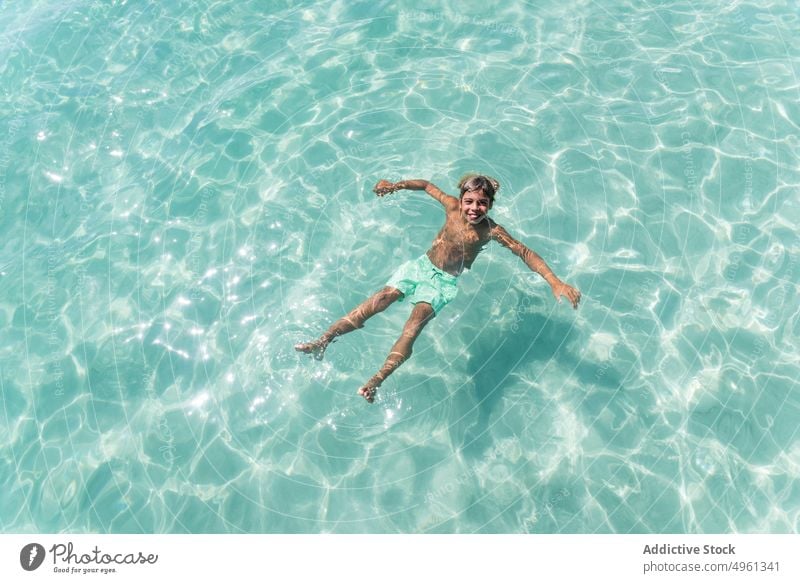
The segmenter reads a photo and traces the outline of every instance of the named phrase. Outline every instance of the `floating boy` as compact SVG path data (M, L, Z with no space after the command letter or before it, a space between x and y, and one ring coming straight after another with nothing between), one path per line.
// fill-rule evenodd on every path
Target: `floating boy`
M442 204L446 213L445 223L427 252L417 259L406 262L395 272L384 287L335 323L315 341L296 345L295 349L321 360L328 345L339 336L363 327L367 320L396 301L408 298L414 307L401 335L395 343L381 369L358 390L359 394L372 404L378 387L403 363L411 356L414 342L428 322L457 296L457 277L466 269L470 269L477 256L489 241L496 241L521 258L530 269L543 277L550 285L555 298L559 301L564 295L576 310L582 296L578 290L560 280L539 255L514 238L488 215L500 186L496 179L471 173L459 181L460 198L452 197L427 180L405 180L394 183L382 179L372 190L380 197L402 190L422 190Z

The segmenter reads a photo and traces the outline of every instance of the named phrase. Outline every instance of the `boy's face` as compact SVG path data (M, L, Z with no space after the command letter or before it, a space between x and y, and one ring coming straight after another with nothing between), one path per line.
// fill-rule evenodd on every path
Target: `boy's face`
M484 194L482 190L465 191L460 200L462 217L471 225L477 225L486 218L489 209L491 208L492 204L488 196Z

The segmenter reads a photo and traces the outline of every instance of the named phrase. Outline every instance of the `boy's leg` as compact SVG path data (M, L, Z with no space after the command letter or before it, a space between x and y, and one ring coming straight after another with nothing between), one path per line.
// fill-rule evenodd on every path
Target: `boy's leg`
M392 348L384 364L378 373L374 376L357 392L372 404L377 389L387 377L391 374L404 362L411 356L414 342L424 327L435 315L434 311L431 305L425 302L421 302L416 304L404 327L403 332Z
M317 360L321 360L328 345L337 337L362 327L368 318L384 310L403 295L399 290L387 286L374 294L355 308L345 316L338 320L316 341L294 345L296 350L313 355Z

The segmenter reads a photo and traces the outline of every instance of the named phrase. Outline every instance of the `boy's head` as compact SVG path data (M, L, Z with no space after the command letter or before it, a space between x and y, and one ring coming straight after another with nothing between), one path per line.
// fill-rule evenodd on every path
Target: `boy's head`
M467 222L474 225L479 223L486 218L488 210L492 207L495 195L500 186L496 179L482 175L468 174L459 181L460 199L461 211L462 215Z
M467 192L482 191L490 200L493 203L496 194L500 188L499 182L494 178L482 175L472 174L467 174L461 178L458 184L461 198Z

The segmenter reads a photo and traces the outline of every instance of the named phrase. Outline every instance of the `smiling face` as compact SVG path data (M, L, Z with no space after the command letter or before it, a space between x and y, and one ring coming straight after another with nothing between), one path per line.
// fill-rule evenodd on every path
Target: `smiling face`
M465 191L461 197L460 201L462 217L471 225L477 225L486 218L488 211L492 206L492 202L489 196L485 195L482 189Z

